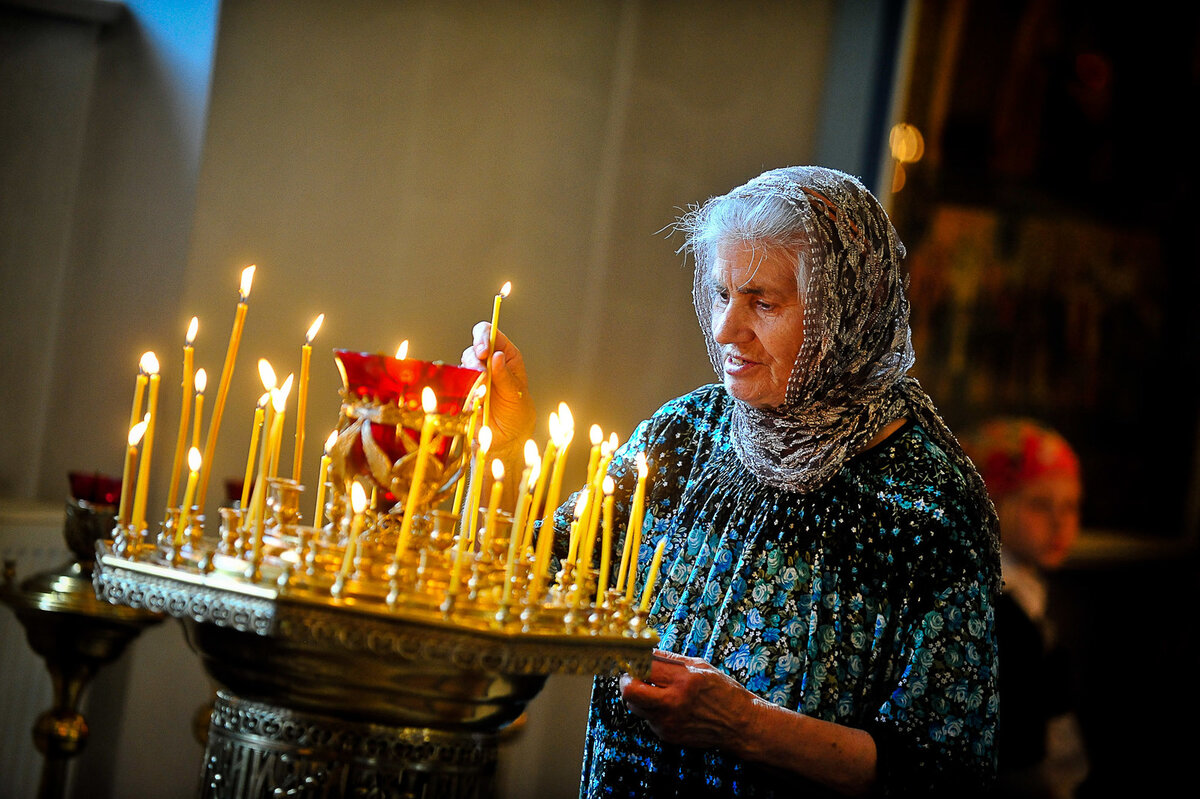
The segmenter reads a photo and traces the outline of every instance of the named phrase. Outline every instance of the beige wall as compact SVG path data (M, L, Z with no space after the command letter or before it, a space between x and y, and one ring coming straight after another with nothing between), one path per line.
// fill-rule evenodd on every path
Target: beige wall
M776 165L818 161L862 174L865 131L879 2L448 2L227 0L219 5L181 3L130 2L132 17L98 35L62 21L49 40L40 21L6 19L4 43L38 41L42 54L9 74L0 58L0 89L24 86L20 122L0 121L0 179L9 199L0 198L3 309L0 494L59 502L68 469L119 471L137 357L154 348L165 366L152 507L162 507L179 396L180 346L190 316L201 319L196 358L215 388L234 311L238 275L245 264L258 264L241 352L225 415L208 512L219 504L221 479L240 476L258 383L254 361L266 356L281 374L297 370L303 335L317 312L327 316L314 348L305 479L311 481L325 433L336 421L338 380L331 348L390 351L409 338L412 356L457 361L473 323L490 315L493 294L506 279L514 283L500 321L525 352L543 414L565 400L575 413L581 440L593 421L623 437L659 403L712 378L690 306L691 275L663 230L681 209ZM136 643L124 671L113 672L102 707L120 717L92 761L105 761L111 795L190 795L199 759L186 725L208 688L172 623ZM502 777L509 795L569 796L576 787L588 680L555 678L537 702ZM41 69L49 85L27 87L30 71Z

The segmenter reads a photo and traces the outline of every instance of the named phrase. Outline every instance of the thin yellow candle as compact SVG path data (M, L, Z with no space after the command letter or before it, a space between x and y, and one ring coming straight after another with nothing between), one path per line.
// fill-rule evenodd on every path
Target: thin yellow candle
M192 447L189 451L188 458L189 474L181 507L181 511L175 537L175 544L177 548L182 545L183 535L188 525L195 492L198 481L202 455L198 448Z
M599 425L594 424L590 427L589 434L591 446L589 453L589 457L586 476L586 484L591 485L595 476L598 465L601 452L601 445L603 442L603 432Z
M348 577L365 519L364 513L368 503L367 495L361 484L356 481L351 485L351 503L353 514L351 527L339 575L339 582L344 580Z
M535 480L534 489L529 512L522 537L521 552L531 545L533 528L548 483L552 465L556 456L555 440L557 436L558 426L557 412L552 412L549 417L549 425L550 437L545 448Z
M255 456L264 422L266 408L270 401L270 391L268 390L259 399L254 414L249 448L240 501L240 507L245 511L249 500L249 495L253 481Z
M144 435L148 422L148 418L134 424L130 429L127 440L128 444L123 470L121 495L117 520L118 525L122 527L128 525L132 497L134 493L133 479L138 452L138 445Z
M183 355L183 372L181 384L182 392L180 419L169 481L167 500L168 507L174 506L178 490L188 432L188 426L192 403L192 392L194 388L194 342L198 327L198 318L193 316L186 333Z
M432 453L432 441L438 425L435 413L438 402L434 391L427 386L422 389L422 404L424 415L412 478L406 501L404 514L394 556L398 561L406 552L420 499L428 461Z
M316 499L313 516L313 527L322 527L324 523L326 484L331 461L329 454L337 440L337 430L333 430L325 442L319 469Z
M491 443L492 435L490 428L482 426L478 435L478 449L472 464L471 476L467 504L467 515L464 520L467 524L459 526L467 533L467 545L474 545L478 524L478 515L481 499L483 475L482 470Z
M260 557L265 525L265 512L267 489L267 479L269 475L270 453L277 451L281 437L287 394L283 389L273 389L271 393L271 403L274 415L268 437L263 445L259 476L255 490L256 501L253 514L255 523L254 550L254 560L257 564Z
M498 329L499 312L502 299L507 297L511 290L511 282L506 282L494 299L489 341L488 358L486 365L486 390L484 402L484 411L483 426L490 426L490 411L492 388L492 356L495 351Z
M511 600L512 582L520 550L524 527L524 523L532 502L532 496L529 489L535 479L540 462L536 442L527 439L524 450L526 465L518 486L518 498L510 533L510 537L506 563L503 602L508 604Z
M566 560L573 564L577 564L578 556L584 532L582 525L584 514L589 501L590 488L583 488L577 496L573 514L573 523L570 534L568 553Z
M500 459L493 459L491 467L492 483L485 519L485 524L480 536L481 546L485 540L489 541L494 537L496 522L503 491L504 465Z
M259 359L258 364L259 375L265 390L265 403L261 397L260 402L264 407L265 414L261 424L262 433L259 460L258 478L254 481L253 494L249 501L249 509L243 523L246 529L253 530L256 525L256 515L261 504L260 497L265 501L266 482L265 478L269 464L270 453L267 444L274 417L274 407L270 399L277 387L276 373L270 363L265 359ZM253 452L248 459L248 469L254 458ZM245 495L247 483L243 482L243 499Z
M614 493L615 487L613 479L606 475L603 481L603 525L601 559L596 596L596 605L601 604L607 591L610 571Z
M194 416L191 444L192 447L200 448L200 436L204 395L207 384L207 374L205 368L201 368L197 370L194 380L195 401Z
M643 590L640 609L643 613L649 610L654 594L654 590L660 568L667 536L664 536L657 545L654 553L649 573Z
M323 322L324 316L322 312L314 321L307 332L305 342L302 348L302 358L296 416L296 426L292 478L296 482L300 481L302 465L303 449L305 437L305 423L312 343Z
M470 458L471 446L475 439L476 426L481 416L481 410L478 406L479 395L473 390L465 404L470 413L464 439L462 471L456 483L455 494L452 501L451 509L453 514L461 514L467 482L468 462Z
M148 381L148 374L146 370L146 366L150 359L154 358L154 352L145 352L139 360L139 368L135 383L135 390L133 404L129 424L131 428L140 421L143 415L142 408L146 388Z
M236 309L234 323L229 342L211 418L209 424L208 433L203 454L203 464L198 491L198 503L202 508L205 504L215 449L224 408L240 342L247 310L247 301L252 285L255 266L251 265L243 269L239 290L239 302Z
M626 536L629 553L628 573L626 577L626 599L632 602L634 595L634 586L640 552L641 530L644 513L645 495L645 485L648 472L645 454L639 451L635 457L638 478L632 502L628 526Z
M276 404L276 396L272 395L272 402L275 412L275 418L272 423L272 428L278 428L278 433L273 437L268 470L268 477L273 478L277 476L282 442L282 430L284 422L286 402L293 384L293 375L289 375L277 392L281 400Z
M567 459L567 452L574 433L573 419L566 403L560 403L559 410L559 438L556 444L556 458L543 514L543 524L552 523L552 519L558 503Z
M140 532L144 526L146 506L148 499L148 488L153 442L156 424L156 412L160 380L158 360L151 351L143 364L149 376L149 386L147 402L147 424L144 443L140 462L134 499L132 527L135 532Z

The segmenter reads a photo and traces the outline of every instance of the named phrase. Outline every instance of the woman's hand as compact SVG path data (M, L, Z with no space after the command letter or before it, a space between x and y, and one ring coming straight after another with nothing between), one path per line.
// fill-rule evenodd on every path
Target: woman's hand
M666 742L678 745L700 747L719 747L738 753L757 705L764 702L732 678L701 659L655 650L650 672L645 681L625 673L620 679L621 696L630 711L647 721L654 733Z
M492 433L491 451L498 455L511 454L514 458L521 455L525 441L533 435L535 424L535 409L529 394L525 365L520 351L498 329L491 359L492 379L489 426ZM478 322L472 330L473 343L462 352L461 366L485 370L492 325L488 322Z

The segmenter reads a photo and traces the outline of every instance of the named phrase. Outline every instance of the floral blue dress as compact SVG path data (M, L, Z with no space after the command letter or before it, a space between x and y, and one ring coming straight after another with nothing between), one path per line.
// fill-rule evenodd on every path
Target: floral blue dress
M799 494L764 485L741 465L729 440L731 398L716 384L669 402L634 432L608 470L618 480L619 518L625 518L636 478L634 454L644 451L650 465L643 544L637 566L639 595L657 542L667 540L650 622L659 632L663 649L704 659L770 702L819 718L870 731L876 743L880 783L888 795L972 795L994 778L997 711L994 606L999 588L998 546L979 518L963 476L919 425L911 422L877 446L849 460L829 483L814 492ZM816 785L721 752L665 745L619 701L616 677L597 677L592 698L580 794L588 797L821 795ZM574 497L562 506L555 526L564 529Z

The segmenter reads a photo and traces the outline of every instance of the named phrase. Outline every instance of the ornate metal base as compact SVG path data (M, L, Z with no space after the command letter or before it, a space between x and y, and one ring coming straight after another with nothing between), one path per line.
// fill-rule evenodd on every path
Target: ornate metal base
M299 712L239 698L226 691L220 691L214 705L205 757L202 796L217 799L264 799L281 796L330 799L334 797L377 797L381 799L411 799L415 797L445 797L449 799L486 799L493 795L497 755L497 735L488 732L470 733L349 722L335 717Z

